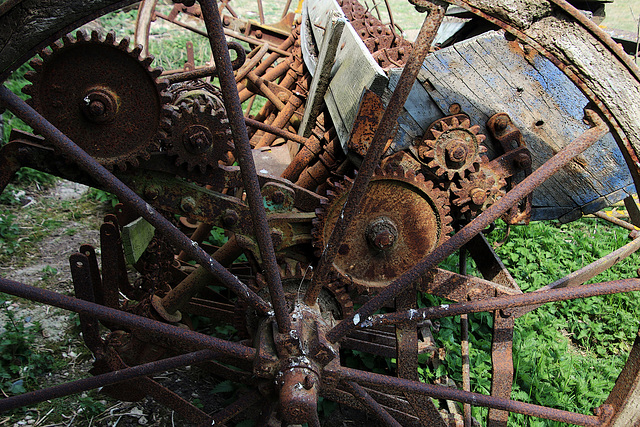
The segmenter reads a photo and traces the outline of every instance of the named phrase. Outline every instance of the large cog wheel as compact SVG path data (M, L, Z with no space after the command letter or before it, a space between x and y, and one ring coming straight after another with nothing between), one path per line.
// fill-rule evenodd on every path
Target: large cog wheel
M384 171L378 171L372 178L358 214L354 219L333 263L333 267L346 283L353 284L362 291L375 291L386 286L413 266L448 238L448 234L452 231L447 194L411 170L405 171L395 168L388 168ZM314 244L317 248L316 255L320 256L340 215L353 181L347 177L343 182L333 183L333 190L329 192L329 200L322 209L317 210L318 217L315 222L314 232Z
M479 133L480 127L476 125L471 127L470 121L464 114L449 116L438 120L430 126L421 142L417 144L417 151L418 157L437 177L450 180L457 176L463 179L466 172L475 172L479 169L479 165L486 157L487 148L481 143L487 138Z
M150 68L153 57L140 58L141 46L130 49L127 37L118 42L113 32L108 33L104 39L95 31L89 36L83 31L78 31L75 38L70 34L40 52L41 59L36 58L30 62L35 72L26 73L26 78L33 83L24 87L23 92L31 96L29 103L41 114L105 167L111 168L117 166L125 170L128 164L136 167L141 159L148 159L150 152L158 150L160 140L164 138L171 124L172 111L168 104L171 96L164 91L169 85L163 80L158 80L162 70Z

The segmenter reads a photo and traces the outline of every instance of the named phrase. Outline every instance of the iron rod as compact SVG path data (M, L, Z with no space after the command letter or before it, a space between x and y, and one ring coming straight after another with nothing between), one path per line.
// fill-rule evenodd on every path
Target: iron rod
M122 311L60 294L47 290L3 278L0 278L0 292L4 292L18 297L72 311L104 321L121 325L125 327L158 336L163 340L169 339L178 344L185 344L216 351L218 355L244 360L251 360L255 357L256 349L236 343L227 341L190 330L157 321Z
M396 421L380 404L371 397L364 388L357 383L352 381L344 382L345 389L350 393L367 408L385 425L395 427L401 427L401 424Z
M216 358L217 352L210 350L200 350L195 352L169 358L94 376L18 395L0 399L0 412L7 411L21 407L33 405L48 400L62 397L114 384L121 382L170 370Z
M586 415L507 399L489 396L478 393L469 392L441 385L435 385L388 376L344 367L340 367L331 373L337 374L344 383L352 381L362 385L382 388L386 391L395 391L399 393L413 393L425 395L438 399L452 400L478 406L493 408L572 424L595 427L605 425L607 411L602 411L604 417Z
M229 54L223 27L215 0L200 0L201 7L215 63L218 70L218 76L223 99L236 147L236 157L239 162L244 188L250 208L255 233L270 294L279 332L288 333L291 327L283 288L271 236L271 231L268 224L253 157L242 108L238 95L237 87Z
M42 135L68 158L72 160L111 193L117 195L120 201L128 205L158 230L176 247L182 250L204 267L225 286L231 290L261 313L266 314L271 310L270 305L216 261L205 251L193 242L169 221L159 213L109 171L100 164L25 102L3 85L0 89L0 103L4 103L10 111Z
M376 325L391 325L408 320L421 321L472 313L502 310L525 306L542 304L583 298L635 291L640 290L640 279L624 279L620 280L567 288L563 288L504 296L482 300L449 304L406 311L374 315L359 325L363 327L368 327Z
M335 342L344 336L386 303L413 284L428 271L434 268L448 256L458 250L535 189L543 182L606 134L609 129L605 122L594 112L590 110L585 110L585 114L595 126L586 131L533 172L498 201L425 257L412 268L383 289L379 294L368 301L358 310L348 316L328 332L327 339L331 342Z

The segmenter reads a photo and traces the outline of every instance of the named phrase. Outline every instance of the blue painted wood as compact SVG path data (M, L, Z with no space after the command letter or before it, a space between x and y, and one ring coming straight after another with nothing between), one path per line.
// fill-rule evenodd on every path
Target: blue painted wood
M446 112L451 103L458 102L474 123L480 125L486 135L485 123L490 116L499 112L506 112L522 132L527 145L532 150L534 167L538 167L563 147L589 128L583 121L583 109L587 104L587 99L555 65L542 56L525 56L517 42L508 42L500 32L491 32L441 50L427 57L423 69L426 90L441 110ZM592 212L596 207L619 201L633 191L632 182L621 153L612 136L608 135L549 180L534 193L533 202L541 210L533 216L542 219L574 216L571 212L576 209ZM501 151L487 140L490 159Z

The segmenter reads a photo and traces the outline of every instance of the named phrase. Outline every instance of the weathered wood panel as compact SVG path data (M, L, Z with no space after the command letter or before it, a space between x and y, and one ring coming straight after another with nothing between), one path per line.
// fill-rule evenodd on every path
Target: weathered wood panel
M342 34L334 66L332 71L333 77L324 100L332 118L339 138L345 148L356 116L363 91L366 87L381 96L388 83L388 78L384 72L373 59L366 47L351 25L347 25ZM310 22L310 27L318 46L323 37L324 30L329 24L328 19L336 14L344 15L337 3L333 0L308 0L303 3Z
M488 118L497 112L507 112L522 132L527 145L533 153L534 167L538 167L559 150L586 130L588 126L583 121L583 110L588 101L569 79L544 57L530 53L525 54L518 42L509 42L501 32L491 32L439 51L427 57L420 78L425 89L442 111L447 111L450 104L457 102L462 106L462 110L471 116L472 122L481 126L486 134L485 124ZM613 137L608 135L548 181L534 193L533 205L540 208L534 217L540 219L580 209L586 213L599 209L626 196L628 192L633 192L632 181L621 153ZM496 156L496 147L489 147L490 156Z

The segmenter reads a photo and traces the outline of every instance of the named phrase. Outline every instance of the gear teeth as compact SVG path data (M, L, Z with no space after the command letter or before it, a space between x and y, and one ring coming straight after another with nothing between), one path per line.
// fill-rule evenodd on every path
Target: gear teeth
M166 138L165 130L170 128L170 117L164 106L170 101L170 96L164 92L168 87L167 83L157 81L157 77L148 66L150 62L144 62L139 58L141 49L130 50L130 42L128 38L124 38L117 44L115 32L111 31L103 38L100 32L96 31L87 32L79 29L75 34L68 33L39 52L40 58L33 58L30 63L34 70L26 75L27 79L33 83L24 88L23 92L31 97L26 101L42 114L43 110L42 103L46 94L41 95L42 91L48 89L47 84L52 84L47 80L48 64L60 55L63 61L69 57L65 53L72 50L75 46L94 43L98 45L114 47L138 61L153 82L157 91L160 102L157 107L161 109L161 117L156 136L150 139L146 146L134 146L130 153L119 157L98 158L101 164L108 168L117 167L122 170L139 165L139 159L147 159L151 157L149 151L157 150L159 145L157 140ZM89 82L95 84L100 84L100 82ZM82 146L86 150L87 146Z
M105 44L109 44L113 46L115 45L116 40L116 36L114 31L109 31L106 35L104 41Z

